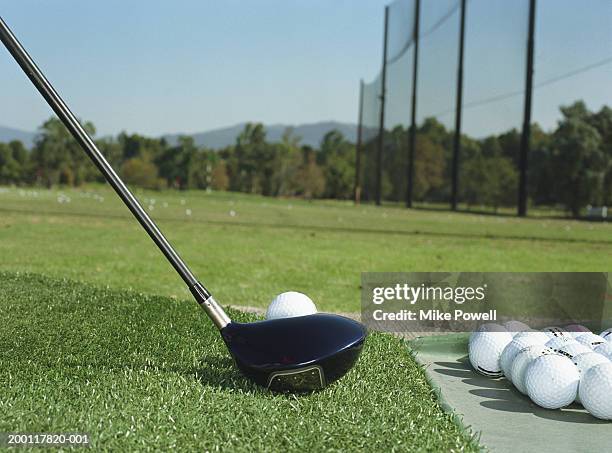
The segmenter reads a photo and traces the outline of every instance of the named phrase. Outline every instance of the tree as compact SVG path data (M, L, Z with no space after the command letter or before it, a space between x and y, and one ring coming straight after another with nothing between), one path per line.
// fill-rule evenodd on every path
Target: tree
M304 146L302 150L303 161L297 172L296 184L298 189L298 195L301 195L308 199L317 197L323 194L325 187L325 181L323 172L316 162L316 158L314 150L308 146Z
M598 204L603 198L603 185L607 168L607 163L600 134L596 128L589 124L589 113L583 102L576 102L570 106L561 108L563 117L552 137L552 163L556 179L554 188L557 200L565 205L574 217L578 217L581 209L588 204Z
M88 180L96 173L96 169L63 124L57 118L51 118L41 126L31 154L31 162L38 181L47 186L59 183L73 185L79 185ZM96 133L93 124L86 122L82 127L92 136Z
M178 138L178 144L170 148L159 148L159 152L154 160L155 163L158 167L160 176L166 179L168 185L182 190L191 187L197 187L196 179L201 179L205 180L205 174L197 176L191 168L193 162L198 152L197 148L192 137L186 136L182 136ZM202 168L198 167L199 170L206 172L206 167Z
M345 199L351 198L353 194L353 186L355 178L355 149L354 145L347 141L340 131L332 130L326 134L322 140L320 150L317 157L318 162L322 168L325 183L324 196L328 198Z
M229 187L229 179L227 174L226 165L224 161L218 161L213 167L211 177L211 189L223 191Z
M422 200L434 190L441 188L444 182L445 165L444 150L441 145L435 143L426 136L419 134L416 139L416 145L414 165L415 165L414 174L414 199L418 200Z
M0 184L10 184L20 182L22 173L22 165L14 156L11 147L5 143L0 143Z
M151 162L140 157L132 158L125 161L121 169L121 173L123 178L127 184L131 184L140 187L152 189L158 189L164 186L163 181L158 178L158 174L156 166Z

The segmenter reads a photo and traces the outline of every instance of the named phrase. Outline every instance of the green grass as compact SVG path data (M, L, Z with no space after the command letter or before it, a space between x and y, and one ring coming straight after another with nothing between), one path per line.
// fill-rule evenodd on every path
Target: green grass
M610 269L612 250L612 224L536 218L527 219L421 210L408 210L395 206L353 206L351 202L285 200L231 193L179 192L173 191L153 192L137 191L147 208L156 198L152 215L188 263L223 304L265 307L273 295L291 289L308 293L321 310L355 312L359 310L360 273L366 271L601 271ZM111 190L105 186L93 186L86 190L63 190L1 189L0 197L0 270L27 271L181 298L188 296L184 285ZM58 203L60 192L70 196L71 203Z
M211 451L391 451L395 450L476 451L479 445L471 436L454 424L452 416L442 411L422 372L401 340L384 334L371 334L357 366L338 383L314 394L299 396L273 394L246 381L234 368L219 335L195 304L165 297L99 288L90 285L35 275L0 272L0 311L3 327L0 331L0 431L88 432L94 448L117 451L150 450L162 451L174 447L184 450ZM231 315L240 320L253 320L254 316L231 311Z

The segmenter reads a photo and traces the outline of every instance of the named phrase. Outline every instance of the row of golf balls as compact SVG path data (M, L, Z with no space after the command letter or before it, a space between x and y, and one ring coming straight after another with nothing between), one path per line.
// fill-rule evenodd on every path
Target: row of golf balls
M511 321L504 324L486 324L471 334L469 342L469 359L475 370L484 375L491 377L505 376L520 392L529 396L534 403L548 409L558 409L576 402L582 404L586 410L594 416L601 419L612 420L612 328L605 330L598 336L582 325L571 325L564 328L552 327L537 331L518 321Z

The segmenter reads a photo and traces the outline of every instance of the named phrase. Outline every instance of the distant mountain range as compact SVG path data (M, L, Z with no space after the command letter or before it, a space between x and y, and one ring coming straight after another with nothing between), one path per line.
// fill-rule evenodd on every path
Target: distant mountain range
M287 128L293 128L293 135L301 138L300 144L318 147L325 134L334 129L339 131L351 142L356 142L356 125L331 121L298 125L294 126L283 124L266 125L267 140L271 142L279 142ZM193 136L196 145L216 149L222 148L236 143L236 138L244 128L246 123L241 123L236 125L193 134L167 134L163 136L170 144L175 144L181 135ZM12 140L21 140L28 148L32 146L36 133L19 130L0 126L0 142L8 142Z
M355 142L357 125L331 121L315 123L296 125L279 124L265 125L267 141L276 142L281 141L283 135L287 128L292 128L295 136L301 137L300 144L318 147L325 134L335 129L341 132L349 141ZM197 145L215 149L222 148L236 143L236 138L244 128L246 123L241 123L236 125L193 134L168 134L163 136L172 144L175 144L179 136L184 135L192 136Z
M35 137L36 133L0 126L0 142L4 142L7 143L14 140L18 140L22 142L27 148L31 148Z

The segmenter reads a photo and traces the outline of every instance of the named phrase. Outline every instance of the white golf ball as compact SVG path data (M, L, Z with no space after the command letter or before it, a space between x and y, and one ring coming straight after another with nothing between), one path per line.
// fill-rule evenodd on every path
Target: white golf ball
M599 345L604 343L607 341L602 337L592 333L586 333L577 337L575 340L593 349Z
M595 352L600 354L612 361L612 342L606 342L604 343L599 345L594 348Z
M266 320L302 316L317 313L316 306L310 298L304 294L297 292L292 291L282 293L274 298L268 307L266 314Z
M512 320L504 323L503 325L507 331L511 333L514 336L519 333L525 331L530 330L530 327L526 324L522 322L514 320Z
M573 341L574 342L569 342L563 345L557 349L553 348L557 352L561 354L566 356L571 359L576 356L582 354L592 352L590 348L580 343Z
M558 349L565 345L573 343L577 343L578 342L572 338L574 337L565 336L561 336L559 337L554 337L546 342L545 345L553 349Z
M580 376L577 368L570 359L561 355L554 354L550 355L545 355L533 360L527 368L524 380L527 393L534 403L544 408L551 409L556 409L564 407L572 403L575 399L577 395Z
M563 329L559 327L548 327L544 329L541 330L551 339L555 337L567 336L571 337L571 335Z
M580 374L580 379L582 379L587 371L592 367L600 364L610 362L607 358L600 354L591 351L575 356L572 360L578 369ZM579 395L580 393L580 382L578 394L576 398L576 402L581 403Z
M521 393L526 394L526 391L524 383L524 375L527 368L530 363L537 358L543 355L552 354L556 354L552 349L542 345L532 345L523 349L517 354L512 363L510 371L510 380Z
M609 342L612 342L612 328L609 328L601 332L600 336L605 339Z
M533 341L537 341L538 343L543 345L551 339L543 332L534 330L526 331L520 332L514 336L514 339L519 339L525 337L530 337Z
M498 377L502 376L502 371L500 365L500 357L506 345L512 341L512 337L510 333L506 332L477 332L473 337L469 347L469 358L471 363L475 370L484 375L491 377Z
M540 345L542 344L537 337L527 336L515 338L506 346L501 355L500 362L501 368L506 378L512 381L511 370L512 363L517 354L523 349L532 345Z
M564 330L568 332L569 334L575 338L585 333L591 332L588 328L580 324L571 324L564 327Z
M589 413L598 418L606 420L612 420L612 363L608 362L593 366L587 371L581 380L580 391L580 400Z
M487 323L480 325L477 330L471 333L469 339L468 344L471 345L471 343L476 334L480 332L506 332L506 330L502 325L495 323Z

